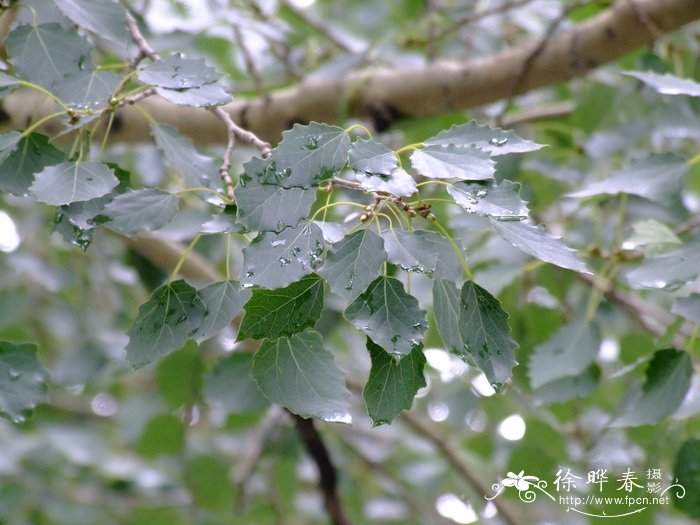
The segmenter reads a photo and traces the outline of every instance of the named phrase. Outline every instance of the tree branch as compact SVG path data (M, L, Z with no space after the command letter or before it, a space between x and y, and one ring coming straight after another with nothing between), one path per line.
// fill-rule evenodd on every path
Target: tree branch
M532 49L526 44L488 58L457 61L438 61L422 68L403 69L393 68L361 70L337 79L310 81L273 93L264 100L238 101L224 107L234 120L263 139L275 142L279 140L281 132L295 122L319 121L332 122L338 119L338 108L343 101L350 99L349 114L354 117L371 117L376 108L384 108L389 115L410 117L427 116L456 111L502 99L507 96ZM530 64L528 76L519 85L516 94L565 81L585 73L655 39L655 31L668 33L700 18L700 3L696 0L635 0L634 5L626 0L618 0L612 7L569 30L552 37L545 48ZM157 122L173 125L200 143L223 142L223 137L215 124L216 116L194 108L176 106L156 97L140 102ZM36 97L21 92L9 96L2 102L3 109L10 117L0 128L23 127L28 118L40 118L53 110L53 103L41 104ZM151 140L148 122L133 108L125 107L118 111L119 123L109 137L115 141L138 142ZM644 20L640 20L639 12L645 13Z

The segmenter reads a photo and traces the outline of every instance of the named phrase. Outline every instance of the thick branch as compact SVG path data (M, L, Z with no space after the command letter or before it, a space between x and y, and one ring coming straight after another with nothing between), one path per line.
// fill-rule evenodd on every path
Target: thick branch
M317 121L330 122L337 120L340 106L350 99L350 116L371 118L379 113L395 116L426 116L459 110L498 100L508 96L525 62L532 53L532 46L524 45L484 59L457 61L439 61L420 69L370 69L352 73L342 78L306 82L272 94L265 99L235 102L225 107L236 121L265 140L278 141L281 132L295 122ZM565 81L585 74L592 69L609 62L640 46L653 41L658 33L670 32L700 18L700 2L694 0L618 0L613 7L575 27L552 37L546 46L529 65L527 78L518 84L517 94ZM215 116L206 111L173 105L155 97L140 103L160 123L175 125L184 133L203 143L220 142L224 139ZM23 128L30 117L36 118L54 110L51 102L40 106L35 96L14 93L3 101L3 110L11 118L1 126ZM133 142L150 140L149 125L135 109L128 107L119 112L120 119L112 134L113 140ZM640 20L640 11L646 15Z

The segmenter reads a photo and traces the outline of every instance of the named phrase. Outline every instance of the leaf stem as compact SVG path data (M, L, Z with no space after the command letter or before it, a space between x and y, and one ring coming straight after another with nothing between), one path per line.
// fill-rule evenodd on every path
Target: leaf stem
M32 89L41 93L50 98L60 105L65 113L68 109L65 103L54 94L40 86L30 82L23 80L19 80L18 84L25 87Z
M694 156L688 161L688 165L692 167L693 166L699 163L700 163L700 153L699 153Z
M358 129L365 133L367 135L369 139L370 139L374 138L371 132L368 128L363 125L359 124L354 124L344 130L346 134L349 134L356 129Z
M453 248L457 256L460 261L465 276L468 280L473 281L473 275L469 266L462 252L457 244L454 239L446 229L438 222L437 218L433 218L432 220L426 219L434 225L442 235L446 238Z
M48 121L66 114L66 111L59 111L46 116L42 118L30 126L21 133L22 139L30 134L36 129L41 126Z
M185 261L194 248L195 246L202 236L202 234L200 231L193 239L187 247L183 252L181 256L171 274L167 282L167 285L170 285L176 277Z
M433 184L442 185L446 187L448 187L452 185L451 183L441 180L428 180L416 184L417 189L418 188L426 185Z
M222 199L226 204L230 204L232 201L225 195L217 191L210 188L202 187L194 187L190 188L186 188L173 193L178 196L184 194L195 192L205 192L213 194Z
M337 201L323 206L318 209L312 216L309 220L309 222L313 222L316 218L319 213L335 206L345 205L357 207L362 208L364 211L365 206L361 204L355 202L347 201Z
M415 144L410 144L402 147L395 151L395 154L397 157L403 153L410 151L413 151L418 150L426 146L422 143L413 143Z

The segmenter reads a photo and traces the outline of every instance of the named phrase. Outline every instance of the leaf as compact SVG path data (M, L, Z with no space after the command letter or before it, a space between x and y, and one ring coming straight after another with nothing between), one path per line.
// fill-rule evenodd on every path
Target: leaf
M599 385L601 373L597 365L591 365L584 372L574 376L564 377L547 383L542 386L533 392L534 400L536 405L549 405L562 403L577 398L584 398L590 395Z
M353 170L367 174L382 175L389 175L399 167L397 158L394 152L381 143L370 139L359 139L352 143L349 153L349 165Z
M622 415L612 422L613 427L636 426L657 423L674 412L681 404L689 388L693 370L692 361L686 352L673 349L657 350L647 369L645 382L642 387L641 396L632 402L631 406L626 409Z
M107 106L109 100L115 92L121 81L121 77L114 72L106 71L83 71L70 74L55 84L54 93L65 105L95 111Z
M519 185L504 179L500 184L490 183L491 184L459 182L447 186L447 191L459 205L468 212L483 216L487 216L500 221L518 221L527 219L529 212L526 202L521 199L519 193Z
M558 238L545 231L544 227L532 225L528 222L506 222L489 219L491 224L504 239L523 251L541 260L563 268L574 270L583 273L591 273L583 262L576 257L576 251L568 247Z
M253 360L253 353L235 352L221 358L206 377L204 393L208 404L213 407L222 408L229 413L238 414L246 414L260 412L269 406L269 402L264 396L257 384L251 376Z
M681 245L682 241L678 238L668 226L653 219L649 219L637 222L632 225L633 234L624 241L622 248L626 250L638 250L648 256L665 252L674 245Z
M0 163L4 162L16 149L22 138L22 136L19 132L15 131L10 131L0 135Z
M212 219L206 222L201 225L200 232L206 234L233 233L240 233L243 231L243 227L237 222L237 205L226 205L220 213L214 215Z
M146 458L155 458L162 455L178 455L183 451L185 444L185 431L183 423L178 417L172 414L159 414L148 421L136 445L136 449L139 455Z
M495 390L499 390L503 383L511 377L511 370L517 363L514 356L514 351L518 345L509 337L510 330L507 322L508 316L503 310L498 300L482 288L471 281L465 282L460 291L459 300L455 305L455 291L453 286L444 281L435 285L434 292L437 296L435 304L435 315L437 320L444 315L448 318L448 322L438 323L438 329L446 344L450 345L452 352L463 357L470 356L471 360L482 370ZM448 331L457 329L457 334ZM461 342L461 348L455 346Z
M101 213L110 219L109 226L129 236L134 236L137 232L145 230L150 231L156 230L167 224L175 214L178 208L179 198L173 194L156 189L146 188L147 189L131 190L114 198Z
M287 228L280 233L268 232L259 234L243 251L244 260L241 275L241 283L245 286L257 285L263 288L275 289L284 287L315 271L322 263L322 257L325 250L325 244L320 228L314 224L302 223L296 228Z
M92 46L73 29L64 28L60 24L52 22L40 25L21 25L12 30L5 42L8 55L18 77L29 81L50 90L53 84L69 74L93 70L94 66L90 57Z
M676 315L678 315L691 322L697 325L700 325L700 294L694 293L686 297L677 298L671 308L671 312Z
M462 269L461 264L452 246L445 237L437 233L424 230L410 231L391 229L383 232L384 245L389 261L400 266L404 271L422 273L438 279L446 279L456 281L462 277Z
M126 50L126 43L131 40L125 24L125 11L118 3L111 0L55 0L56 6L70 19L79 26L115 44L122 50Z
M326 350L321 336L317 332L307 331L293 336L264 342L254 355L252 375L268 399L287 408L292 412L305 418L314 417L327 421L347 423L351 422L349 393L345 386L344 374L334 361L331 353Z
M369 191L373 191L389 193L396 196L408 196L413 195L417 190L416 180L402 168L398 168L387 175L379 174L356 172L355 178L363 188Z
M599 352L601 341L600 335L595 326L584 320L580 320L559 328L545 343L538 345L530 355L528 373L532 388L536 389L547 383L567 377L576 376L584 372L595 359Z
M694 238L685 245L675 250L671 251L645 259L638 267L627 273L626 277L633 286L644 288L656 288L668 290L673 290L684 284L693 280L700 274L700 267L697 263L700 257L700 238Z
M638 160L628 167L619 171L606 180L598 181L579 191L567 194L568 197L577 198L584 198L603 194L614 195L620 193L636 195L661 204L667 204L680 192L688 167L687 161L673 154L657 154L646 158Z
M700 84L690 79L682 78L667 73L663 75L652 72L638 72L632 71L623 74L634 77L648 85L661 94L672 95L677 95L700 96Z
M320 267L319 272L328 282L332 291L350 302L367 289L370 283L379 275L381 266L387 257L382 238L368 229L352 233L333 245L332 249L328 255L324 264Z
M426 361L422 349L422 345L416 346L398 362L380 347L367 338L367 346L372 362L369 378L363 390L363 395L368 413L372 421L373 426L389 423L402 411L410 409L414 398L418 390L426 385L423 371Z
M271 171L283 175L267 182L280 185L286 188L295 187L307 188L318 185L319 182L333 176L341 170L347 162L350 145L350 140L346 132L341 128L313 122L308 125L302 125L296 124L292 129L282 132L283 140L273 151L271 159Z
M238 340L251 339L273 339L298 333L314 326L320 317L323 306L323 280L316 275L311 274L284 288L273 290L255 289L250 300L245 305L245 314L239 330Z
M155 90L158 95L175 104L196 107L220 106L231 102L233 98L223 85L219 83L204 84L200 87L185 89L172 89L156 87Z
M690 438L685 441L680 448L676 456L674 466L674 472L675 484L683 487L684 491L672 491L674 506L692 518L700 518L700 493L696 489L700 484L700 439Z
M401 282L396 279L388 277L377 277L357 299L346 308L344 315L357 329L361 330L388 353L395 357L408 355L414 347L419 346L423 340L425 330L427 326L426 319L426 312L419 308L418 301L412 296L406 293Z
M45 168L60 163L64 158L65 154L49 143L48 137L37 133L32 133L20 140L18 144L4 162L0 163L0 190L23 196L27 194L34 178L34 174L41 171Z
M46 402L46 387L45 382L47 374L36 356L37 348L34 344L17 344L9 342L0 341L0 414L16 423L23 423L38 403Z
M190 139L183 136L173 127L163 125L151 124L151 131L157 146L163 153L166 159L170 164L184 179L187 185L191 187L208 187L218 180L218 169L213 159L198 152Z
M4 88L16 86L19 82L18 79L5 73L0 72L0 88Z
M186 485L193 504L198 509L202 509L209 514L219 515L226 512L235 506L235 491L230 478L230 466L220 459L221 454L199 454L193 457L188 453L183 471L183 479Z
M440 279L435 279L433 285L433 303L434 315L437 329L448 351L456 355L476 367L476 362L472 359L470 354L465 351L465 343L461 335L460 328L461 317L460 298L460 291L453 283L448 280Z
M244 305L251 297L251 291L240 287L240 283L234 280L227 280L214 283L200 289L198 293L207 313L194 336L195 341L200 343L214 336L221 330L232 323L233 319L241 313Z
M29 189L34 194L38 201L53 205L59 205L88 200L102 196L110 192L120 182L111 169L104 164L97 162L85 161L87 162L65 162L45 168L35 176L35 180Z
M181 90L200 87L204 85L213 83L221 79L222 75L213 68L207 65L203 59L191 59L185 58L178 52L165 59L154 62L138 70L137 76L142 83L160 87Z
M200 326L207 311L197 291L182 279L162 286L154 291L151 297L145 304L141 305L136 319L128 331L129 342L126 348L128 359L134 368L142 367L169 353L182 347Z
M462 147L451 145L430 145L415 151L410 158L412 166L419 174L428 178L472 180L488 180L493 178L495 171L495 164L490 158L488 153L472 146Z
M448 129L442 131L434 137L425 141L425 145L437 145L474 146L489 153L492 157L512 153L522 153L536 151L545 146L518 137L513 131L506 131L479 124L473 120L465 124L454 125Z
M308 216L311 208L316 199L316 189L294 188L286 189L277 185L265 184L260 184L253 180L253 174L248 175L244 173L241 177L239 185L234 189L238 211L239 221L251 231L272 231L279 232L288 227L296 227L300 221ZM246 173L260 164L260 159L255 159L245 165Z

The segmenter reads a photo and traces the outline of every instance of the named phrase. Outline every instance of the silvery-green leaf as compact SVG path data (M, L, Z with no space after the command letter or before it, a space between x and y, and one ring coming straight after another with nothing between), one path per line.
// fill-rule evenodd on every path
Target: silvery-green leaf
M334 361L333 356L325 347L322 337L315 331L307 331L293 336L264 342L254 355L252 375L267 398L271 401L287 408L292 412L306 418L315 417L325 421L351 423L350 406L350 394L346 388L344 374Z
M584 198L604 194L612 195L620 193L625 193L635 195L664 204L670 202L671 198L679 193L688 168L687 162L679 156L668 153L666 154L658 154L639 160L617 172L607 179L593 183L579 191L567 194L571 198Z
M24 422L36 405L46 401L46 386L45 382L47 374L37 358L37 346L32 344L17 344L9 342L0 341L0 415L10 419L16 423Z
M29 189L34 194L38 201L53 205L60 205L89 200L109 193L119 182L112 170L102 163L89 161L87 162L66 162L45 168L35 176L35 180Z
M50 144L48 137L37 133L31 133L20 141L9 156L0 165L0 190L9 192L21 196L27 194L34 178L34 174L49 166L57 164L65 158L64 153Z
M107 106L109 99L114 93L122 78L114 72L106 71L82 71L76 73L72 73L56 83L54 87L54 93L64 104L81 109L87 109L98 110Z
M399 167L397 158L394 152L382 144L370 139L359 139L352 143L349 154L349 165L353 170L367 174L386 175L390 174Z
M77 25L92 32L102 38L108 40L123 50L131 40L125 22L125 10L118 2L111 0L55 0L56 6Z
M396 196L403 197L413 195L417 190L415 179L402 168L398 168L388 174L357 172L354 175L356 179L365 190L372 191L389 193Z
M488 153L472 146L465 147L449 144L447 145L429 145L421 149L414 151L410 158L413 168L421 175L428 178L471 180L488 180L493 178L495 171L495 164L490 158Z
M315 271L322 263L325 250L325 242L320 229L314 224L302 223L296 228L286 228L281 233L267 232L259 234L243 251L244 262L240 282L245 286L259 286L263 288L275 289L284 287Z
M396 279L388 277L377 277L358 298L346 308L344 315L357 329L361 330L388 353L395 357L401 357L407 355L415 347L421 344L427 326L426 319L426 312L419 307L417 299L406 292L401 282Z
M625 72L624 74L634 77L650 86L660 93L668 95L685 95L689 96L700 97L700 84L690 79L677 77L668 73L662 75L654 72Z
M4 162L17 148L17 146L20 142L22 136L19 132L15 131L10 131L0 135L0 163Z
M676 300L671 309L672 313L680 316L688 320L697 325L700 325L700 294L694 293L686 297L681 297Z
M537 389L533 393L533 398L535 405L549 405L561 403L578 398L584 398L589 395L597 388L600 383L601 372L598 366L594 364L590 366L582 373L572 376L565 377L549 382Z
M236 280L227 280L214 283L198 290L199 296L207 312L194 336L195 340L200 343L214 336L222 329L231 324L234 318L242 312L243 306L250 298L251 290L242 289Z
M367 228L348 235L338 242L334 244L319 272L328 282L333 292L343 297L348 301L352 301L360 294L366 290L368 285L379 275L381 266L386 259L382 238Z
M5 88L14 86L18 84L20 81L16 78L1 72L0 73L0 88Z
M633 233L622 243L622 248L626 250L638 250L649 256L665 252L674 245L681 245L682 241L678 238L668 226L653 219L649 219L637 222L632 225Z
M658 255L647 258L635 269L627 273L626 277L633 286L645 288L656 288L672 290L696 278L700 272L700 266L698 262L700 258L700 238L695 238L680 248Z
M434 232L423 230L408 231L395 229L391 229L382 233L385 248L389 261L400 266L404 271L422 273L434 278L458 281L462 276L462 269L460 261L455 253L453 248L446 238L439 234Z
M199 153L189 138L183 136L173 127L163 125L151 124L151 132L158 147L163 153L166 159L172 166L184 179L189 187L208 187L218 180L218 168L212 158Z
M221 83L216 82L209 84L205 84L199 87L184 89L173 89L158 87L155 88L156 93L167 100L175 104L196 107L201 107L218 106L227 104L233 100L232 96Z
M520 198L518 185L507 180L503 180L500 184L490 183L479 183L457 182L447 187L447 191L459 205L469 212L503 221L513 220L518 221L526 219L529 214L527 203Z
M251 376L252 370L253 354L244 352L233 352L220 359L205 379L204 393L208 404L214 407L221 408L232 414L246 414L260 412L269 406L269 402L264 396L257 384Z
M8 54L18 76L47 89L66 75L95 69L90 56L92 48L90 44L73 29L64 28L59 24L54 22L37 26L31 25L21 25L12 30L5 43Z
M201 224L200 232L206 234L231 233L239 233L245 230L238 222L237 213L237 207L234 205L227 205L221 212L217 214L210 220Z
M576 251L568 247L558 238L550 234L541 226L536 226L524 221L516 222L490 219L490 223L504 239L523 251L543 261L565 268L584 273L590 273L584 262L576 257Z
M213 68L207 65L203 59L194 59L184 58L180 53L175 53L167 58L147 65L139 69L137 74L142 83L165 88L181 90L200 87L204 85L213 83L221 79L222 75Z
M136 190L131 190L115 197L103 210L102 214L110 218L109 226L129 236L133 235L140 231L146 230L151 231L159 229L169 222L178 209L179 198L175 195L158 189L147 188Z
M513 153L524 153L538 150L545 146L518 137L513 131L506 131L479 124L473 120L465 124L455 125L441 132L436 136L425 141L425 145L440 145L473 146L488 152L491 156L495 156Z

